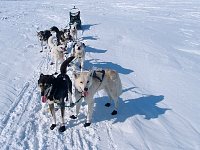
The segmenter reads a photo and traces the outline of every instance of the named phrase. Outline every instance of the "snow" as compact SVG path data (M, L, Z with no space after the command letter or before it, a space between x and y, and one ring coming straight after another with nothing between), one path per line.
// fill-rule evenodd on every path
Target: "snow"
M134 149L139 150L159 149L166 150L173 149L200 150L200 117L199 113L200 107L199 103L200 79L200 32L199 28L200 22L200 1L196 0L185 1L181 0L113 0L107 1L85 0L77 1L51 0L47 1L33 0L7 1L0 1L0 47L1 51L0 60L0 128L0 146L2 150L7 149L23 150L28 149L35 150L40 149L51 150L55 149L64 150L68 149L76 150L80 149L89 150L119 150L123 149L130 150ZM53 68L50 64L50 58L48 50L40 54L41 47L36 35L36 31L47 29L54 25L62 28L66 26L69 21L69 10L75 6L80 9L83 30L77 34L86 43L86 57L85 68L89 69L93 67L112 68L119 71L123 86L123 92L120 97L119 112L116 116L111 116L112 109L104 106L108 99L103 91L96 94L93 119L90 127L83 128L87 107L83 102L78 120L72 120L68 117L73 113L75 109L67 108L65 117L67 130L63 133L59 133L57 128L52 131L49 129L51 122L51 114L43 111L40 99L40 93L37 87L37 81L40 73L53 73ZM60 112L57 112L59 120Z

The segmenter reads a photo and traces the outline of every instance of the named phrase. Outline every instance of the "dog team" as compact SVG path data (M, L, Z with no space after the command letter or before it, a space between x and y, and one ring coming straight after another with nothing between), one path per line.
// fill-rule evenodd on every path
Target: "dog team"
M85 44L77 39L77 26L76 22L71 25L69 29L64 29L60 30L54 26L47 30L38 32L37 35L41 43L42 48L41 53L43 50L43 46L49 47L52 60L51 65L55 64L55 75L45 75L41 73L38 82L38 86L40 87L41 97L43 103L48 103L51 114L53 119L53 123L51 124L50 129L53 130L57 126L56 117L55 106L54 108L55 102L59 104L61 112L61 123L59 129L60 132L64 132L66 130L64 118L65 116L65 102L68 100L71 106L77 105L76 106L75 114L70 116L71 119L77 119L79 114L80 107L83 99L87 104L88 107L86 120L84 124L84 127L90 126L92 119L93 112L94 106L94 95L100 90L104 89L108 96L110 101L104 105L108 108L111 104L111 100L114 100L114 109L111 114L116 116L118 108L118 101L119 97L122 92L122 86L120 78L118 72L114 70L110 69L94 69L87 71L84 70L84 64L86 52L85 51ZM72 67L76 68L73 71L72 80L67 74L67 67ZM80 71L77 70L76 66L78 61ZM76 92L72 93L72 87L72 86L74 86ZM72 101L72 94L74 95L75 99L76 100ZM72 47L70 54L68 50L70 48L70 44ZM60 62L60 71L58 75L58 68Z

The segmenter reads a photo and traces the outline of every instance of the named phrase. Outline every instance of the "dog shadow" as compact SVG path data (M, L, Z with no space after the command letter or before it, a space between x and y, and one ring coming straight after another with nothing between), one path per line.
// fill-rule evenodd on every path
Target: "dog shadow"
M102 62L98 59L89 59L91 60L86 60L85 63L85 67L86 65L88 69L90 69L94 67L97 68L103 68L101 69L112 68L114 70L115 70L119 73L124 74L126 75L131 73L134 72L133 70L129 69L123 67L118 64L116 64L112 62Z
M84 36L86 37L82 37L82 39L83 41L88 40L95 40L100 39L96 36Z
M86 53L87 52L94 53L104 53L108 50L99 49L88 46L85 48Z
M120 99L119 104L119 110L117 115L111 115L112 110L113 112L114 103L109 107L105 107L104 104L108 102L108 97L104 96L104 97L97 98L95 99L96 103L93 116L93 122L99 122L107 120L111 120L114 119L113 123L122 122L123 122L129 118L138 115L145 117L143 118L148 120L157 118L161 115L165 114L166 111L171 109L165 108L161 108L156 105L160 102L165 99L163 95L156 96L152 95L147 95L149 96L140 97L140 98L124 100Z
M83 24L81 27L83 31L90 30L91 27L94 26L99 25L101 23L97 23L95 24Z

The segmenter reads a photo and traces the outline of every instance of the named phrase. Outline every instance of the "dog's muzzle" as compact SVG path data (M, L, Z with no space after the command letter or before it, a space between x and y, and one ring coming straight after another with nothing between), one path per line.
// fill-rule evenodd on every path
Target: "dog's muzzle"
M84 97L86 97L90 94L89 93L88 91L84 91L83 94Z
M85 90L82 92L82 94L85 98L86 97L89 95L88 88L87 87L83 89Z

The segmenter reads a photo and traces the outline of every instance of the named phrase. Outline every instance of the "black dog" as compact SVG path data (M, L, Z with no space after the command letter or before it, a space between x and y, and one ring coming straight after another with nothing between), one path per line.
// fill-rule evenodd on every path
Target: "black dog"
M74 58L73 56L71 57L70 57L63 62L60 69L61 73L56 77L55 77L52 75L47 75L41 74L38 81L38 84L41 90L42 101L45 102L47 101L49 105L50 111L52 115L54 122L51 126L50 129L53 130L56 126L56 119L54 105L55 100L58 100L60 105L61 113L62 124L59 129L60 132L64 132L66 129L64 123L65 102L65 99L68 100L68 91L70 95L71 93L72 95L72 82L69 77L66 73L66 69L69 64ZM72 103L71 100L71 95L69 99L70 100L70 104Z

